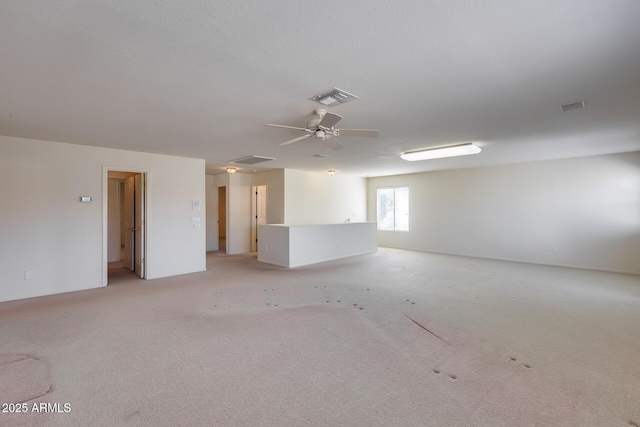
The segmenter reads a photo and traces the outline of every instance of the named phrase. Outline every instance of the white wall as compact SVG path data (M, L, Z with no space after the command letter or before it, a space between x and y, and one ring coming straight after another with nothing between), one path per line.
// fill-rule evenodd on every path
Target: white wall
M275 170L263 172L257 172L252 175L252 186L267 185L267 224L280 224L284 223L285 212L284 199L285 195L284 188L284 169Z
M120 184L120 180L113 178L109 178L108 181L108 262L120 261L121 239L121 229Z
M228 200L227 207L227 254L234 254L251 252L251 207L252 179L251 175L237 173L228 175L229 181L229 185L227 188L227 196Z
M206 232L210 239L207 245L207 251L219 251L219 240L220 236L219 229L219 207L220 201L218 200L219 192L219 187L228 187L229 183L228 174L206 175L207 225Z
M199 200L204 205L205 196L204 161L202 160L0 136L0 196L2 200L0 215L0 301L10 300L91 288L102 286L106 270L107 252L107 234L102 222L106 219L107 183L105 168L116 167L147 171L147 277L151 279L205 270L205 219L201 218L201 229L194 229L191 217L204 217L204 208L197 212L192 211L192 200ZM79 203L79 196L93 197L92 203ZM33 280L25 280L25 271L33 271Z
M301 226L275 225L259 225L259 234L262 236L258 250L258 261L291 268L359 255L377 251L376 222L362 222L358 223L325 224L321 225Z
M251 194L252 176L247 174L224 174L210 175L206 176L207 209L211 211L206 215L210 222L207 228L207 250L217 251L219 247L218 219L218 205L222 202L218 201L219 187L226 187L226 253L231 254L251 252Z
M215 239L217 234L213 228L217 228L216 199L213 192L218 190L215 186L214 175L206 175L205 178L206 206L206 251L213 251L218 249L214 239Z
M367 184L365 178L337 174L331 177L325 172L310 172L287 169L284 172L284 223L288 225L306 225L343 223L349 220L353 222L361 222L366 221L367 193Z
M376 221L376 188L380 186L408 185L410 189L410 232L378 232L379 245L384 246L558 265L623 272L640 273L640 152L508 165L375 178L368 180L368 219Z

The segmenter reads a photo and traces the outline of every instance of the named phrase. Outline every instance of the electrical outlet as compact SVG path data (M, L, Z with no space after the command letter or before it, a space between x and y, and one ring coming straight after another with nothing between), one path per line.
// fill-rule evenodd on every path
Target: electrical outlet
M24 275L25 280L32 280L33 278L33 271L27 270Z
M553 253L556 254L560 253L559 252L559 247L558 249L557 247L553 249Z

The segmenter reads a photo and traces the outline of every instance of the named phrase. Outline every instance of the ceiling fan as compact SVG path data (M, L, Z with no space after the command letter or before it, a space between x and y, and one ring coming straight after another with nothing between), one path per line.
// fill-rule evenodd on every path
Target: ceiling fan
M271 124L267 124L267 126L291 129L306 132L305 135L280 143L281 146L288 145L293 143L311 137L321 138L328 146L335 150L342 148L342 144L336 137L341 136L370 137L374 138L378 137L380 133L378 130L366 129L336 129L335 126L342 118L342 116L327 111L323 109L316 109L313 113L317 116L308 121L305 128Z

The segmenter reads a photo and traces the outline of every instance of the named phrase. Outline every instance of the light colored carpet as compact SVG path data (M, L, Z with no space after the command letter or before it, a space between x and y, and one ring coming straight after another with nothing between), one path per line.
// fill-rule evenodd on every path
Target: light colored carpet
M51 385L49 376L48 367L45 363L28 355L12 354L0 354L0 398L0 402L15 403L23 403L45 395L51 391Z
M105 288L0 304L1 353L30 354L49 364L53 390L33 402L70 403L70 413L28 414L0 420L23 425L81 426L147 425L294 426L635 426L640 422L640 277L380 248L378 253L289 270L256 262L255 255L208 255L208 272L150 281L113 271L113 284Z

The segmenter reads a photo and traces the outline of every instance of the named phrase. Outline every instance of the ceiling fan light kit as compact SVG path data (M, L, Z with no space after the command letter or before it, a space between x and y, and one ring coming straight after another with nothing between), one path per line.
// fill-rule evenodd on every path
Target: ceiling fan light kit
M417 150L403 153L400 157L404 160L411 161L417 161L451 157L474 154L480 153L481 151L480 147L472 143L465 143L450 146L433 148L421 150Z

